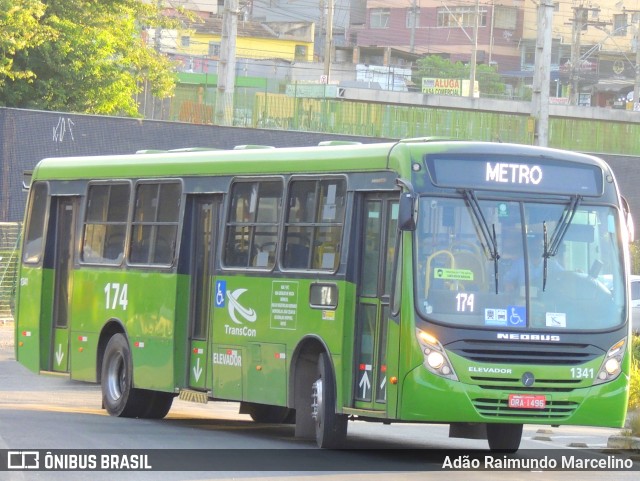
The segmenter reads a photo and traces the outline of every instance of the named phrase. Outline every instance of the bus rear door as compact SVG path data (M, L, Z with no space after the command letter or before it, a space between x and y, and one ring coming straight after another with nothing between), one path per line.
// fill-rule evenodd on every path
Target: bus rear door
M44 279L44 285L48 282L54 283L50 289L43 288L43 298L50 291L53 295L49 302L43 301L43 306L50 302L52 310L42 309L42 335L47 336L50 332L49 347L48 364L43 369L52 371L67 372L69 364L69 338L70 310L73 286L73 272L75 245L76 218L78 202L78 197L52 197L47 240L44 257L44 268L53 270L53 274L50 280ZM44 316L51 316L45 320Z
M358 294L356 336L355 341L353 399L355 408L384 412L395 407L395 402L389 403L387 398L388 390L387 368L389 353L395 353L396 360L392 363L397 364L397 335L389 336L390 298L394 251L397 233L398 207L398 195L386 193L366 194L363 200L362 226L359 230L362 234L359 259L360 267Z

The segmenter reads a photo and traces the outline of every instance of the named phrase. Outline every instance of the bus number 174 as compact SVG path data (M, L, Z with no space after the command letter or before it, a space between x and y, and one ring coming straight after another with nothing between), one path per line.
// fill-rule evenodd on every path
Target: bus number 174
M461 292L456 295L457 306L456 308L457 312L474 312L474 293L467 293Z
M119 283L107 283L104 288L105 296L105 308L108 310L114 310L119 306L122 310L126 310L128 302L128 283L121 284Z

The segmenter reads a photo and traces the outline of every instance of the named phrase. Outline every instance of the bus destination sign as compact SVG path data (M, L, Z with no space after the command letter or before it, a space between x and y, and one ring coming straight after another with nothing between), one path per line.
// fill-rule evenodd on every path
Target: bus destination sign
M437 155L439 156L427 156L426 161L428 170L435 185L445 187L497 190L507 190L553 194L573 194L585 196L600 196L603 191L603 174L601 168L596 165L574 164L561 163L549 159L508 156L489 156L485 155L467 156Z

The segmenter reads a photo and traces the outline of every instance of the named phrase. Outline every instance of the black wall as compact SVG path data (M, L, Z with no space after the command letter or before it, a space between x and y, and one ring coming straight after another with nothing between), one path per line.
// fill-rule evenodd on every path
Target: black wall
M231 149L236 145L255 144L279 147L316 145L324 140L353 140L365 143L380 142L386 140L367 137L341 136L333 134L268 130L226 127L112 117L84 115L0 108L0 140L2 147L0 154L0 222L22 221L27 194L22 190L23 172L34 168L38 161L47 157L86 155L130 154L139 150L150 149L165 150L192 147Z

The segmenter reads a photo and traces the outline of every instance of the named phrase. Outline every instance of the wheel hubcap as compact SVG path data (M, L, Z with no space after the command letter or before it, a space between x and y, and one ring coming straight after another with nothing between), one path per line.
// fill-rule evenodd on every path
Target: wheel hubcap
M323 383L322 379L319 379L314 382L312 392L312 417L316 422L320 422L321 418L320 409L322 405L323 387Z
M122 358L118 357L111 362L109 366L107 378L107 390L111 399L116 400L120 399L126 383L126 373L124 367L124 363Z

